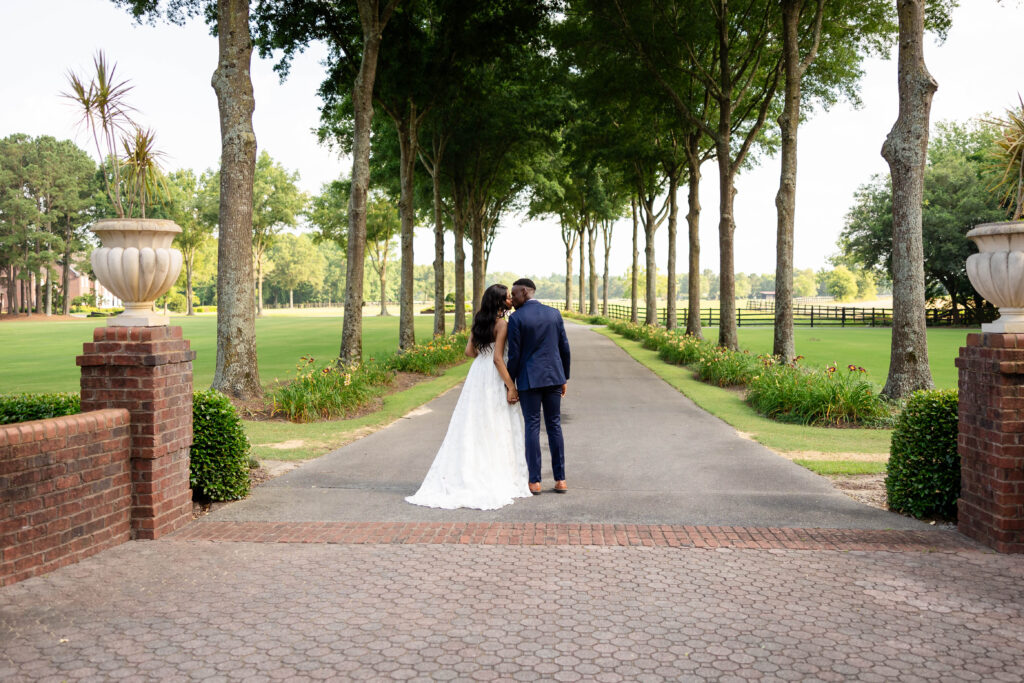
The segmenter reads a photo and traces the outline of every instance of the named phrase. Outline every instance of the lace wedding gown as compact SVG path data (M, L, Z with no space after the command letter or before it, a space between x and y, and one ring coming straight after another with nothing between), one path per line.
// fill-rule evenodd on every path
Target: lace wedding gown
M496 509L512 503L515 498L531 496L528 486L528 470L525 458L524 425L520 406L507 404L505 386L493 362L493 350L479 352L472 364L450 421L447 433L424 480L416 494L405 499L409 503L442 509L471 508L486 510Z

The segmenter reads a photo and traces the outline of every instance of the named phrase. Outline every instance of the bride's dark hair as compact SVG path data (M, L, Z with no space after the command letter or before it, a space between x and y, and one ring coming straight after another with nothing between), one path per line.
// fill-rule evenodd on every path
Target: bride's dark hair
M482 296L480 309L474 316L471 332L474 347L481 352L492 346L495 340L495 323L498 317L504 314L508 309L507 303L508 289L504 284L494 284L487 288Z

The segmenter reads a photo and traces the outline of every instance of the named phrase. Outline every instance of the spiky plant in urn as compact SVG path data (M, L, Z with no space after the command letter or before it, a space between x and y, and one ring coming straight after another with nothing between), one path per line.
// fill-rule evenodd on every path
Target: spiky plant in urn
M142 130L132 120L126 98L132 87L125 81L116 81L116 65L109 65L103 53L99 52L94 59L95 73L88 82L71 71L68 76L70 91L64 94L80 109L82 126L92 135L98 153L107 196L117 217L97 220L91 229L100 239L101 246L92 252L91 262L98 280L124 303L124 313L107 320L107 326L166 326L169 318L154 312L154 301L172 288L184 263L181 252L172 247L172 241L182 230L172 221L145 216L166 188L158 161L161 154L153 148L154 135L152 130Z
M976 290L999 309L1000 317L992 323L981 325L984 332L1024 333L1024 219L1024 147L1024 100L1019 97L1020 107L1007 110L1005 118L989 121L999 129L991 155L994 180L992 187L1011 216L1010 221L978 225L966 234L978 246L979 252L968 257L967 264L968 277Z

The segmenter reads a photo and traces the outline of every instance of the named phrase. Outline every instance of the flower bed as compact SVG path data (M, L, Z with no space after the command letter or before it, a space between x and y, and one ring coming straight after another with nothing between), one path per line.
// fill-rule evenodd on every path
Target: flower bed
M849 365L844 373L834 364L824 369L814 370L798 366L800 356L786 364L771 356L753 356L749 352L729 350L675 330L629 322L611 321L608 325L609 329L658 353L665 362L692 367L699 380L722 387L742 386L747 388L747 402L760 413L775 420L813 425L856 426L888 426L892 419L892 407L866 378L866 371L859 366Z

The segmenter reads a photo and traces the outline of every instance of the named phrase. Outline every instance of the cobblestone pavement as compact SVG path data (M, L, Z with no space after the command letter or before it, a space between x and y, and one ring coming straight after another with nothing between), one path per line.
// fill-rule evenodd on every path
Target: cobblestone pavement
M246 543L174 540L128 543L72 566L0 590L0 681L123 680L301 680L336 679L634 681L687 680L1021 680L1024 669L1024 564L1020 557L1001 556L974 549L938 552L764 550L581 545Z

